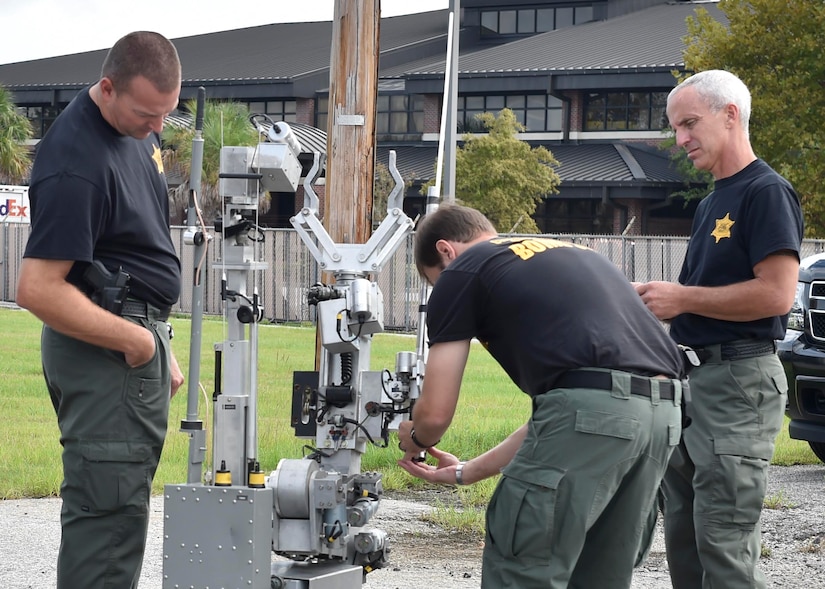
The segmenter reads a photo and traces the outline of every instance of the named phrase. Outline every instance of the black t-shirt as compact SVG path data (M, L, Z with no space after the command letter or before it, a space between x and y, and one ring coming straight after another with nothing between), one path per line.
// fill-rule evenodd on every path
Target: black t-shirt
M683 284L693 286L722 286L754 279L753 267L768 256L781 250L787 250L799 253L803 236L803 220L799 199L790 184L762 160L756 160L735 175L717 181L713 192L700 203L695 216L688 249L679 280ZM692 314L682 314L672 320L670 334L677 341L694 347L723 343L740 339L782 339L787 325L787 315L745 322L724 321Z
M38 146L32 173L30 191L32 222L31 231L24 257L76 261L67 279L84 289L80 276L92 260L101 260L111 271L121 267L130 275L130 294L161 308L177 302L180 292L180 265L169 231L169 203L160 150L160 138L154 133L142 141L120 134L107 123L90 97L87 89L77 96L56 120Z
M541 237L497 238L474 245L454 260L437 280L428 303L427 320L430 344L477 338L523 391L533 396L546 392L563 372L574 368L591 367L618 369L651 376L662 374L674 378L682 374L682 354L658 321L646 307L625 276L605 257L584 247Z

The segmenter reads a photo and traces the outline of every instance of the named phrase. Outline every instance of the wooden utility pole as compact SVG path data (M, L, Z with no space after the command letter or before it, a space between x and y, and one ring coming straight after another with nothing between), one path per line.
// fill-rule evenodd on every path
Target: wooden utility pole
M380 0L335 0L331 50L330 81L324 224L334 243L365 244L371 234L375 148L375 117L378 81Z
M375 119L378 79L380 9L380 0L335 0L330 61L330 82L327 139L326 179L323 224L333 242L343 244L362 244L367 242L372 230L372 216L375 148ZM316 348L315 369L319 370L321 362L321 336L316 332ZM329 273L323 272L322 281L328 284L335 281Z

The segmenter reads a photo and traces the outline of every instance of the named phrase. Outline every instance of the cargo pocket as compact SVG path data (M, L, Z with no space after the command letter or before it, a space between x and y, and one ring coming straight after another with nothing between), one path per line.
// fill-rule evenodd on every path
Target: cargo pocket
M82 497L80 501L80 510L92 513L110 513L128 507L135 507L139 509L149 500L151 481L149 460L152 455L152 450L149 444L101 440L81 442L79 448L82 459Z
M766 490L767 477L766 472L774 447L772 442L739 436L729 436L714 440L714 450L719 467L713 470L713 494L714 500L709 508L709 515L716 515L739 524L755 525L759 518Z
M509 464L503 471L501 479L487 509L487 538L492 547L504 558L515 558L528 563L545 563L552 555L557 489L564 476L563 471L521 461Z
M124 402L128 417L127 421L128 437L135 437L152 440L157 443L162 443L166 434L170 392L157 372L159 362L154 362L151 367L147 367L130 370L126 383L125 397Z

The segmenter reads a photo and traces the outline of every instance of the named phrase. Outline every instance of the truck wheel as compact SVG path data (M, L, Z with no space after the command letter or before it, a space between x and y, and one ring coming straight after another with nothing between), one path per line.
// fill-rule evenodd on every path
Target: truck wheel
M814 453L821 461L825 463L825 443L809 441L809 445Z

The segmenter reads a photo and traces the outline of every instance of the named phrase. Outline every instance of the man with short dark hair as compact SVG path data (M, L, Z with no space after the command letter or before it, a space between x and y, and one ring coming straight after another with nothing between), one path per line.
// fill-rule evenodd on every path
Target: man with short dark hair
M415 259L419 271L433 287L427 310L429 351L422 393L414 405L412 419L399 425L400 446L406 453L400 465L413 475L435 483L466 484L503 474L488 508L482 574L482 588L561 589L570 587L623 589L630 587L633 567L649 545L649 518L667 461L680 436L683 362L680 350L639 299L629 281L608 259L585 247L540 236L500 238L491 223L477 210L446 204L422 220L415 233ZM466 463L434 447L452 422L473 337L478 339L519 387L533 399L531 419L500 444ZM414 460L425 450L439 461L436 467Z
M57 416L63 449L62 534L57 570L57 589L136 588L140 573L148 528L150 491L167 430L169 400L184 380L170 349L167 317L180 292L180 265L169 232L169 203L161 153L160 135L165 117L177 108L182 73L176 49L169 40L154 32L133 32L120 39L108 52L99 81L79 94L58 117L37 147L30 187L32 225L18 281L17 302L44 322L40 349L45 379Z

